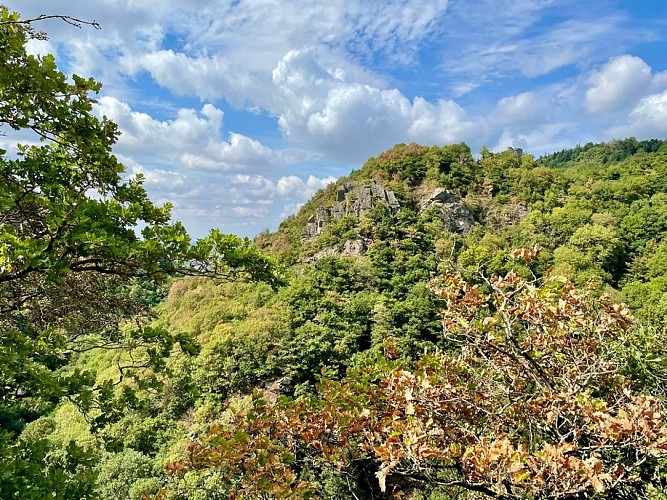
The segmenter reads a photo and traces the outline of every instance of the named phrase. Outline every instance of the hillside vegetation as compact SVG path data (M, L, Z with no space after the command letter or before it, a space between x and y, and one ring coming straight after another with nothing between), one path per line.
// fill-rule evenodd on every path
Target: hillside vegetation
M438 146L398 144L318 193L275 231L258 235L253 242L215 231L193 244L182 225L170 221L170 206L153 205L140 178L124 181L125 169L110 152L117 138L117 125L91 114L96 81L60 74L52 58L27 55L26 41L41 35L0 6L0 126L44 137L44 144L19 148L18 155L0 155L0 498L129 499L306 498L502 499L665 498L667 449L667 141L627 139L575 147L537 159L520 149L473 154L466 144Z
M666 368L664 354L667 319L667 147L665 142L629 139L562 151L540 159L514 149L474 157L465 144L437 147L399 144L317 194L272 234L260 234L255 243L290 267L291 282L266 303L254 304L249 319L226 319L228 307L247 305L246 293L211 303L209 312L222 323L205 327L181 300L215 296L210 285L197 285L175 302L171 295L161 307L173 318L186 317L203 342L202 356L214 344L222 357L205 364L219 384L214 389L200 377L193 384L202 390L194 404L195 425L211 432L190 445L190 456L170 464L172 486L165 495L186 495L185 484L224 496L312 496L330 498L364 498L409 495L413 498L457 498L487 496L510 498L573 498L589 494L638 498L660 494L664 480L657 471L667 445L662 417ZM473 227L452 231L445 211L423 204L440 187L462 202L474 217ZM350 182L362 187L376 181L396 195L401 208L394 213L380 201L360 215L348 215L359 208ZM314 240L305 230L317 211L327 207L340 218L328 218ZM344 242L362 239L365 249L357 256L341 255ZM614 437L602 422L632 429ZM255 323L270 311L277 320L270 325ZM653 405L647 421L640 414L640 405ZM639 452L634 438L656 449ZM226 332L214 341L202 331ZM241 397L253 388L260 390L250 399ZM635 316L616 304L626 301Z
M117 385L115 391L132 390L132 402L118 419L95 427L66 402L25 426L21 440L46 439L48 461L81 452L75 468L61 472L93 498L139 498L147 492L166 498L214 498L294 495L333 498L363 498L408 495L412 498L459 498L501 494L509 498L564 498L576 490L641 498L659 493L663 479L659 468L667 442L660 414L664 399L667 296L667 146L664 142L627 140L562 151L538 160L522 151L484 152L476 159L465 144L438 147L399 144L319 193L274 233L257 236L256 245L284 263L289 283L277 290L262 284L225 283L189 278L177 280L153 311L152 329L192 340L187 348L166 353L161 369L144 368L131 383ZM303 238L308 219L320 208L335 206L339 186L352 182L361 187L373 179L395 194L401 208L393 214L380 202L360 215L330 219L316 239ZM550 382L532 382L526 368L496 358L478 341L508 320L503 314L516 315L519 296L544 312L516 319L523 332L519 338ZM419 203L440 187L460 199L475 220L464 232L451 231L443 212ZM118 366L129 355L122 351L89 352L72 360L70 365L101 379L119 380ZM586 435L586 417L606 410L617 423L634 411L635 425L648 414L655 416L627 435L612 437L608 429ZM511 403L498 395L510 387L527 406L504 411L499 429L487 424L488 415ZM548 406L571 424L577 439L560 437L550 426L565 430L529 405ZM362 238L366 249L353 257L317 252ZM635 316L630 320L604 305L626 301ZM569 297L561 319L550 326L547 312ZM393 437L411 432L431 437L419 445ZM481 439L468 439L455 419L464 417L466 427ZM444 331L442 311L459 311ZM459 402L454 407L432 407L446 396ZM484 414L468 406L484 393ZM567 324L581 313L591 318L591 324ZM608 374L601 379L599 373L581 382L581 373L595 369ZM439 392L442 386L459 387L454 394ZM565 338L583 345L565 348ZM391 430L380 415L391 415ZM424 379L434 389L424 395ZM604 451L613 441L619 449ZM452 433L445 442L439 432Z

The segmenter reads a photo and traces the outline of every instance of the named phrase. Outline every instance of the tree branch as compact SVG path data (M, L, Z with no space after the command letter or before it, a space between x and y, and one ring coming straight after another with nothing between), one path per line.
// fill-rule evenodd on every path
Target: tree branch
M87 25L91 26L97 30L101 30L101 25L95 21L87 21L65 15L41 15L34 18L12 21L4 21L0 22L0 25L8 25L12 24L29 26L33 23L50 19L57 19L66 22L66 23L78 28L82 28L83 25Z

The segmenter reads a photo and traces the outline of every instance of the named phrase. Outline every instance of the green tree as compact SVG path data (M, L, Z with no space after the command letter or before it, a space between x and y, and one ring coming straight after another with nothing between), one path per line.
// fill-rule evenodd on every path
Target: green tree
M141 347L145 356L140 363L152 362L169 353L175 342L186 339L146 325L147 305L130 293L135 277L158 283L172 275L199 275L226 279L236 277L267 281L275 286L281 281L271 260L261 255L248 240L214 231L194 244L181 224L170 221L170 205L156 206L150 201L139 177L124 181L125 169L111 152L118 135L117 125L105 118L99 119L92 114L93 94L99 91L100 83L74 75L68 78L56 68L53 56L34 56L26 54L25 45L30 37L41 36L15 14L0 6L0 133L33 132L45 143L39 146L19 146L17 152L0 151L0 379L0 435L4 442L2 465L12 464L11 455L25 456L9 443L26 422L36 419L64 397L73 399L84 409L98 408L98 418L116 415L111 405L117 394L109 383L95 389L93 376L66 368L77 353L97 348ZM132 318L138 326L132 330L120 329L120 325ZM4 470L0 472L0 482L19 479ZM131 403L132 395L126 394L120 399Z
M113 499L111 498L138 500L142 499L142 493L146 491L156 491L160 488L162 479L160 472L155 470L152 460L145 455L137 451L129 449L120 453L106 457L97 467L99 476L97 495L101 498Z
M663 348L644 333L632 333L633 320L626 305L612 303L607 295L596 299L589 290L580 290L564 278L552 275L526 281L512 270L503 276L478 275L486 287L471 285L458 271L431 282L431 291L442 303L442 334L461 346L454 351L424 356L411 368L383 360L351 371L340 381L321 379L316 395L291 401L284 399L272 407L256 396L251 411L235 415L236 428L217 426L203 439L190 445L187 459L170 464L167 471L180 477L193 470L224 473L238 496L304 496L308 490L317 491L317 484L302 473L310 463L331 464L341 471L366 465L365 476L375 475L380 490L392 496L408 496L415 487L439 487L443 492L457 494L462 488L480 496L506 499L647 498L651 484L659 489L664 482L663 464L667 453L667 429L663 417L663 401L640 392L646 384L626 377L650 372ZM511 257L530 262L538 256L539 248L512 250ZM641 359L650 353L654 360Z

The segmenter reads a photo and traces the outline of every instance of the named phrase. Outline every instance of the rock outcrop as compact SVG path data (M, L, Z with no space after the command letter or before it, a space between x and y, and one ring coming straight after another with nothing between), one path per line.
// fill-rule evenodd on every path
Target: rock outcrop
M340 257L359 257L365 255L370 241L365 239L357 239L353 240L348 240L343 243L342 249L331 247L326 248L318 252L312 256L304 258L300 261L305 263L309 262L313 262L325 257L333 256Z
M374 208L376 202L382 203L393 216L400 208L400 204L394 193L386 189L379 181L372 180L367 183L362 184L352 181L341 184L336 190L336 203L330 207L321 207L310 217L302 234L302 240L313 240L317 238L326 224L333 220L339 220L344 217L349 216L361 218L363 214Z
M320 236L324 227L331 222L347 217L361 218L367 212L373 209L378 202L387 208L390 214L394 215L400 210L401 205L393 192L386 189L380 181L372 180L365 183L352 182L346 182L337 187L336 194L336 201L332 206L317 208L315 212L308 220L302 234L302 241L314 241ZM465 234L472 228L475 221L471 212L457 195L443 188L438 188L429 195L421 199L419 203L419 210L420 214L432 206L437 207L439 214L449 231ZM311 256L304 258L301 262L312 262L327 256L361 256L365 254L371 241L359 238L343 241L342 246L325 248Z
M436 206L443 221L448 230L466 235L472 227L475 221L473 215L463 202L460 197L449 191L443 188L438 188L429 195L421 199L419 204L420 214L432 206Z

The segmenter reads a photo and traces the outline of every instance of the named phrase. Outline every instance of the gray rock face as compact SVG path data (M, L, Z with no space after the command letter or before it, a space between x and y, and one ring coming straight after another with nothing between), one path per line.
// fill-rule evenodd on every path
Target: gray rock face
M304 258L300 261L306 263L316 261L324 257L332 256L343 257L359 257L364 255L368 249L368 245L369 241L364 239L357 239L353 240L349 240L345 241L341 250L334 247L326 248L309 257Z
M527 216L530 211L528 207L521 203L515 203L500 207L495 211L492 214L500 224L504 226L515 225L517 224Z
M263 390L266 400L271 403L276 403L278 399L281 395L287 395L293 393L295 386L293 379L289 375L264 385Z
M472 227L475 221L473 215L463 202L460 197L449 191L443 188L438 188L432 192L429 196L422 198L419 205L420 209L420 214L430 207L434 206L438 207L440 215L448 230L466 235Z
M346 216L361 218L363 214L374 208L376 202L382 203L393 216L400 208L400 204L393 192L385 189L381 183L372 179L369 183L362 184L352 181L341 184L336 191L336 203L331 207L321 207L310 217L302 234L302 240L313 240L317 238L326 224L332 220L339 220Z
M336 201L332 207L319 207L308 220L302 235L302 241L312 241L317 239L326 225L331 222L347 217L361 218L365 213L373 209L378 201L394 216L401 208L400 203L393 192L386 189L379 181L373 180L362 184L352 181L341 184L336 191ZM441 217L446 226L450 231L465 234L471 229L475 221L471 212L457 195L443 188L438 188L419 202L420 214L430 207L436 206ZM353 239L344 242L342 248L325 248L314 255L303 259L303 262L311 262L329 256L361 256L365 254L368 248L369 241L362 239Z
M348 240L344 242L343 248L340 255L345 256L352 256L356 257L364 255L368 248L366 240L362 239L357 239L353 240Z

